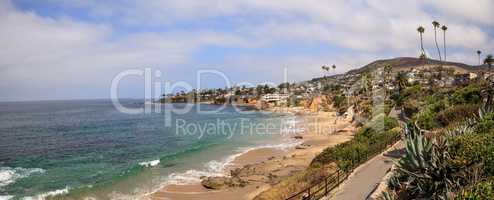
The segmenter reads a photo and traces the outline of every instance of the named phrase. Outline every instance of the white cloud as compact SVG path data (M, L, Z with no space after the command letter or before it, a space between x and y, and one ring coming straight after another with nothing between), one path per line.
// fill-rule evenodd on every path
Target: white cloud
M170 1L150 0L145 2L128 0L117 5L98 1L83 1L74 5L91 10L95 17L104 17L113 16L112 20L122 19L122 23L126 25L149 26L169 26L186 21L193 22L199 22L205 20L213 20L218 17L229 18L241 22L230 30L249 36L253 42L268 45L280 40L296 40L300 42L318 42L366 52L373 52L385 50L405 50L415 47L417 35L415 31L417 26L422 25L429 29L431 20L444 21L455 26L458 30L454 36L467 33L472 33L474 43L461 37L450 37L455 39L451 44L458 47L470 48L474 45L485 43L487 34L479 29L477 25L467 23L472 21L492 26L494 2L487 0L481 0L474 3L468 0L440 0L424 1L409 0L395 1L377 0L355 1L336 0L330 1L308 0L304 1L294 0L248 0L242 1L208 0L201 1L191 0ZM260 15L264 19L260 21L250 19ZM435 13L425 12L432 7ZM453 34L454 30L450 30L448 34ZM448 22L446 18L454 19Z
M91 88L100 92L96 94L77 92L81 97L105 94L109 81L119 70L138 67L154 66L173 74L177 74L176 78L189 78L180 67L200 65L193 55L204 52L210 46L229 47L236 49L260 50L283 46L326 47L330 49L314 54L301 52L302 55L293 56L291 49L285 49L278 55L263 55L254 53L234 52L227 57L216 58L216 63L229 72L242 71L245 79L260 79L256 76L261 72L264 78L275 77L283 66L288 66L296 80L308 79L321 74L319 68L323 64L337 64L339 73L360 66L384 56L418 56L419 39L416 29L419 25L425 26L424 44L432 56L436 55L431 20L438 20L448 25L447 35L449 60L475 62L470 57L470 52L480 49L486 52L494 45L492 34L481 27L492 29L494 25L493 18L494 2L487 0L472 1L466 0L418 0L389 1L385 0L349 1L343 0L326 1L314 0L249 0L241 1L219 0L159 0L139 1L127 0L116 3L93 0L62 1L50 0L45 2L60 5L68 11L82 9L94 20L88 21L68 14L53 18L41 15L35 11L22 11L7 1L0 1L0 44L7 51L0 51L0 99L13 98L51 98L49 90L55 87L69 91L73 88ZM218 27L206 27L211 21ZM38 91L46 96L39 97ZM13 95L13 89L19 89ZM439 38L442 43L442 32ZM60 92L61 99L64 93Z
M480 23L491 26L494 26L494 1L490 0L474 0L476 1L468 0L433 0L431 1L424 1L425 4L434 6L435 9L439 12L446 15L445 17L458 19L465 20L476 23Z
M77 21L65 17L58 19L42 17L32 12L21 12L6 1L0 4L0 45L6 50L0 52L0 99L23 98L64 98L63 96L57 97L50 97L54 89L69 91L73 88L92 88L87 90L78 91L78 97L94 97L93 88L97 88L99 97L107 97L109 84L114 75L122 70L131 68L154 67L165 69L189 62L191 54L203 46L236 46L240 47L252 45L238 37L227 33L220 33L210 30L199 30L192 32L177 31L133 33L119 37L114 37L114 27ZM36 91L46 91L40 95ZM13 97L19 95L23 97Z

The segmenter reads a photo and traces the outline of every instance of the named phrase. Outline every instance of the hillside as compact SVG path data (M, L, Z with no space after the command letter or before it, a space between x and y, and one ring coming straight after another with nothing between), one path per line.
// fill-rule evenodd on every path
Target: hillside
M442 64L445 67L449 68L453 68L457 71L462 73L483 70L488 69L484 66L473 66L462 63L450 62L441 62L437 60L429 59L423 59L408 57L398 57L398 58L379 60L375 61L360 68L348 71L347 74L355 74L364 72L374 70L380 67L385 67L383 66L390 65L394 71L399 71L408 70L412 68L434 67Z
M463 63L451 62L441 62L437 60L429 59L422 59L410 57L397 57L397 58L377 60L362 67L348 71L345 74L358 74L369 71L375 70L380 67L385 67L383 66L390 65L394 71L403 71L410 70L413 68L427 68L436 67L442 64L446 68L453 68L456 72L463 73L479 71L488 69L487 65L480 65L475 66L469 65ZM319 81L325 77L318 77L310 80L311 82L315 82ZM336 78L344 74L335 74L337 75L327 76L330 78Z

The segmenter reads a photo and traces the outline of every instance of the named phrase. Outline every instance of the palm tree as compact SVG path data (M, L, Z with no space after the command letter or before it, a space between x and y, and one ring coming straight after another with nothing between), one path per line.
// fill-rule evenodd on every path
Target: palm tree
M482 52L480 50L476 50L478 51L476 52L478 56L478 62L480 66L481 64L481 58L480 57Z
M444 57L444 61L446 61L446 32L448 28L448 27L444 25L440 28L443 30L443 41Z
M441 62L442 60L442 59L439 47L437 40L437 28L441 27L440 26L440 23L436 21L433 21L432 24L434 28L434 35L436 47L438 51L439 59Z
M420 25L417 29L418 33L419 31L420 39L421 54L420 56L421 58L425 58L425 52L423 46L423 33L425 32L425 28L421 26Z
M328 71L329 73L329 67L325 65L324 65L320 68L323 68L321 69L327 72L324 74L324 81L327 82L328 82L326 74L327 74Z
M333 64L332 67L333 71L334 70L336 69L336 65Z
M489 68L488 70L490 73L493 62L494 64L494 59L492 54L489 54L489 56L488 54L484 60L484 64L487 64Z
M324 65L321 67L323 69L321 70L328 71L329 69L330 68Z

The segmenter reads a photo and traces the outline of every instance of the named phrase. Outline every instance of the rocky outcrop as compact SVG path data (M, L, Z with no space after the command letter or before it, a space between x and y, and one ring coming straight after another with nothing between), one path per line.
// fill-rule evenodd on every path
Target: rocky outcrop
M201 183L205 188L212 189L221 189L225 187L226 187L226 177L205 177L201 182Z
M304 166L284 165L282 160L290 159L285 156L283 157L272 157L265 161L260 163L252 164L248 164L242 167L234 169L230 171L230 176L201 177L201 183L204 187L209 189L218 190L225 189L231 187L243 187L249 184L256 183L266 183L272 185L279 183L282 179L282 178L291 176L296 173L299 172L305 168Z
M295 149L306 149L311 146L311 145L304 143L301 144L296 146Z
M296 139L303 139L303 136L299 135L297 135L292 138Z
M245 181L238 177L205 177L201 182L201 183L205 188L219 190L217 189L222 189L228 187L243 187L247 185L248 183L249 182Z

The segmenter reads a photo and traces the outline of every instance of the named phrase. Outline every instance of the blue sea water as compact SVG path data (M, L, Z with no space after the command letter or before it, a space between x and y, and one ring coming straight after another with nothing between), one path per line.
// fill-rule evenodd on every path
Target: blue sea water
M189 112L182 114L172 114L171 126L165 126L165 110L181 109L184 105L170 104L160 105L162 113L126 114L118 111L109 100L73 100L69 101L10 102L0 102L0 198L44 197L50 194L65 194L67 198L76 199L84 197L93 197L99 199L107 199L118 198L118 195L140 195L151 192L163 184L170 183L184 183L197 181L200 176L221 173L225 165L237 154L248 148L265 145L278 145L274 140L282 127L282 122L287 120L287 116L254 112L246 114L240 113L234 108L229 106L215 112L205 113L197 111L195 104ZM138 100L122 100L124 107L143 108L143 102ZM200 110L217 110L219 106L201 104Z

